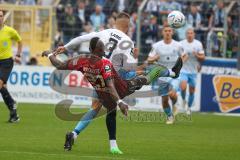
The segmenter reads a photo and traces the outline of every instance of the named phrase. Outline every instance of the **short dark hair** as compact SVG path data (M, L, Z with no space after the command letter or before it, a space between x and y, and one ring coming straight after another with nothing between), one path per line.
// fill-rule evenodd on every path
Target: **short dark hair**
M116 19L125 18L130 19L130 15L128 13L124 12L120 12L117 16Z
M94 50L97 49L99 51L104 51L104 45L102 41L99 39L101 38L95 37L91 39L89 47L90 52L96 51Z

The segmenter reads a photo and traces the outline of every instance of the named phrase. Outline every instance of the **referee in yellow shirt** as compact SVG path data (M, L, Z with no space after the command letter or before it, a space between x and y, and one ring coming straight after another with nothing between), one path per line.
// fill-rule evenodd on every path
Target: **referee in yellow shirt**
M18 115L17 112L17 105L16 103L8 91L6 85L14 64L14 60L19 62L21 55L22 49L22 45L21 38L15 29L12 28L8 26L4 25L4 11L0 9L0 92L4 101L8 108L10 112L10 116L9 121L10 123L17 122L20 120ZM16 41L18 45L17 54L15 58L13 58L12 45L12 41Z

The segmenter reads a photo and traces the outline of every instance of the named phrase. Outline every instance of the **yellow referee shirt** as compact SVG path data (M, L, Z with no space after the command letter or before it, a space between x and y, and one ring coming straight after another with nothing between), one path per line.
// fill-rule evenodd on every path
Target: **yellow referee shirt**
M4 25L2 29L0 29L0 60L2 60L10 58L13 56L12 47L12 40L16 41L17 42L21 41L21 37L20 36L15 29L12 28L8 26Z

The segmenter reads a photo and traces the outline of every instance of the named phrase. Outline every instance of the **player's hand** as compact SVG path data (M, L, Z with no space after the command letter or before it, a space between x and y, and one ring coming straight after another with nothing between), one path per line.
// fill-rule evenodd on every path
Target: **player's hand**
M126 116L128 115L128 105L124 102L120 102L118 105L122 113Z
M57 55L62 53L66 51L66 48L64 46L60 46L54 51L54 55Z
M195 57L197 58L198 57L198 53L194 51L192 52Z
M21 55L17 55L14 57L14 61L19 64L21 64Z
M138 48L134 48L133 51L133 55L136 60L139 56L139 49Z
M42 57L49 57L47 56L51 53L48 49L47 51L43 51L42 53Z

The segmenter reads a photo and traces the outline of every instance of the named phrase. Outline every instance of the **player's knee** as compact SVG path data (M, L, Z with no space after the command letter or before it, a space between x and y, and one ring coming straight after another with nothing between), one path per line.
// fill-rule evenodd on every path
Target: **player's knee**
M187 86L187 82L186 81L182 81L180 85L181 89L182 90L186 90Z
M163 107L167 107L169 104L168 103L169 99L168 96L164 96L163 98L162 96L162 103Z
M177 96L177 95L176 91L173 90L169 92L169 95L171 99L175 99Z
M189 91L190 94L194 94L195 90L195 87L191 87L190 86Z
M102 105L102 104L99 100L95 99L93 99L92 104L92 109L97 110L95 111L99 111L101 109Z
M116 109L112 109L114 110L108 110L107 117L107 119L115 119L116 117L116 111L117 113Z

